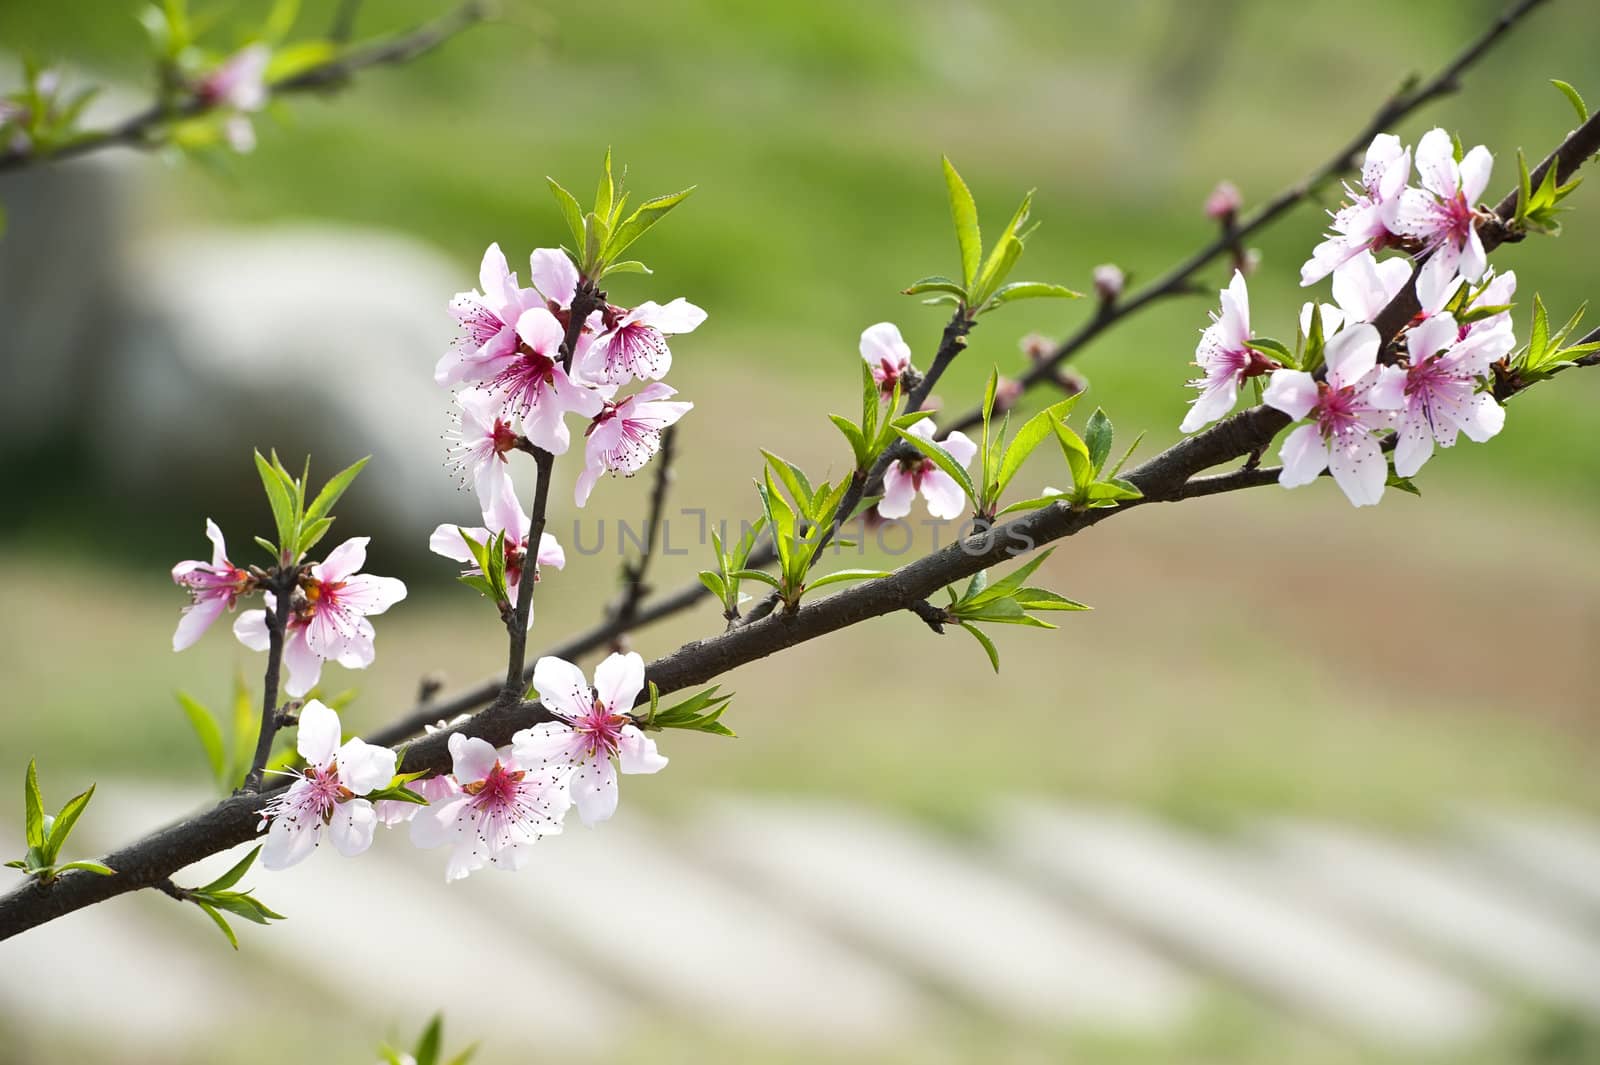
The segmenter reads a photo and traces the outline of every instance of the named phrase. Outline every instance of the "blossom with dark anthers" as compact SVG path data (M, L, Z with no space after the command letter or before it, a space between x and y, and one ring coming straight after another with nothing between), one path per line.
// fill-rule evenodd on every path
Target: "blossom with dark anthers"
M1504 427L1505 411L1489 392L1480 389L1493 363L1510 353L1516 342L1510 329L1496 328L1463 331L1450 314L1441 312L1410 328L1407 334L1408 358L1404 383L1404 406L1396 416L1395 473L1406 478L1416 473L1431 456L1436 442L1441 447L1453 447L1460 432L1475 442L1485 442Z
M914 500L919 493L924 497L930 516L939 519L954 519L961 515L966 505L966 496L960 485L931 459L918 452L908 458L895 461L885 470L883 478L884 491L876 509L881 517L888 519L902 518L909 514ZM977 444L960 431L952 431L939 444L963 469L970 464L977 451ZM932 441L935 430L934 420L925 417L910 427L908 432L922 439Z
M1466 152L1457 162L1454 139L1444 130L1436 127L1421 138L1416 148L1415 165L1421 188L1409 188L1403 193L1394 220L1399 231L1422 244L1419 254L1429 254L1421 272L1436 286L1459 274L1466 280L1477 281L1487 267L1487 254L1476 229L1476 202L1483 195L1492 174L1493 157L1486 147L1479 145Z
M677 391L663 382L655 382L615 403L605 403L586 431L585 468L576 480L575 501L578 506L584 506L601 474L606 471L631 475L647 464L660 448L662 431L682 418L692 407L693 403L669 400Z
M602 316L603 331L591 341L578 364L580 377L597 384L622 384L634 379L659 380L669 371L672 359L666 336L691 332L706 320L706 312L681 297L662 305L649 300L629 310L608 306Z
M552 655L540 658L535 664L533 683L545 708L558 718L520 731L513 736L513 749L521 765L571 766L567 787L585 825L611 818L619 802L617 774L655 774L669 762L657 752L654 741L644 734L628 716L645 685L645 668L640 654L611 654L595 668L593 693L580 667Z
M1179 429L1186 433L1194 432L1227 414L1236 403L1239 389L1247 378L1268 372L1277 365L1248 345L1252 338L1247 286L1243 273L1236 270L1227 289L1220 293L1220 312L1213 315L1213 323L1204 330L1196 350L1196 363L1203 375L1189 382L1191 386L1200 389L1200 395L1194 400Z
M1345 185L1351 201L1332 214L1331 233L1313 250L1311 258L1301 267L1301 285L1307 286L1315 283L1364 250L1377 251L1396 246L1403 241L1396 219L1411 171L1411 153L1395 135L1384 133L1376 136L1366 151L1359 188Z

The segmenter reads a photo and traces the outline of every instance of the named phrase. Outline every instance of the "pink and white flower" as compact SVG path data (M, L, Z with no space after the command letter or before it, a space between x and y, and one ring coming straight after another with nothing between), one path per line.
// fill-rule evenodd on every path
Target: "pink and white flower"
M1405 258L1393 258L1380 261L1368 250L1364 250L1334 271L1332 287L1335 305L1321 304L1321 319L1324 337L1330 336L1343 325L1372 322L1411 278L1413 269ZM1314 304L1308 302L1302 306L1300 321L1302 333L1310 336Z
M399 579L359 573L364 564L369 537L353 537L338 546L320 563L313 565L300 582L303 603L298 595L293 608L307 623L306 641L311 650L323 658L338 658L349 650L371 646L370 625L361 626L366 617L381 614L407 596L406 586Z
M655 382L615 403L606 403L586 430L585 469L576 480L575 499L577 506L584 506L602 472L608 471L631 476L644 466L659 450L662 431L682 418L693 406L691 402L668 401L677 391L663 382Z
M449 774L441 774L409 782L406 787L426 800L430 806L447 801L460 793L460 788ZM417 814L429 807L402 800L381 800L374 804L379 823L390 826L413 821Z
M1418 278L1417 291L1420 308L1413 325L1444 311L1457 297L1463 285L1470 285L1466 309L1510 306L1516 293L1517 279L1514 271L1498 273L1490 269L1476 286L1459 276L1441 279L1425 275ZM1492 330L1510 331L1514 328L1510 311L1505 310L1471 322L1458 322L1463 334Z
M707 312L680 297L663 306L650 301L640 304L631 310L608 306L602 320L606 329L586 348L581 376L600 384L621 384L633 379L660 380L671 367L671 355L666 336L691 332L706 320Z
M889 322L882 322L871 326L862 332L860 339L860 352L862 357L871 368L872 375L882 393L889 395L911 367L912 353L897 326Z
M1244 274L1236 269L1227 289L1220 292L1220 313L1212 315L1213 321L1203 332L1196 350L1196 363L1203 375L1189 382L1190 386L1200 389L1200 395L1193 402L1180 427L1182 433L1194 432L1227 414L1236 403L1239 389L1246 378L1268 372L1278 364L1247 345L1252 338L1247 286Z
M446 881L461 879L491 863L505 872L522 868L529 858L531 845L544 835L558 834L571 803L566 787L566 767L544 767L520 760L511 748L497 749L484 740L454 733L448 738L455 780L459 793L422 811L412 820L411 839L416 846L430 848L449 843L454 846L446 868Z
M522 312L515 325L517 343L512 353L485 365L486 388L522 420L523 432L534 445L555 454L563 454L570 446L570 435L563 418L570 411L591 418L601 410L605 399L600 393L575 383L563 367L561 351L565 329L551 312L540 306Z
M481 506L487 509L504 493L512 491L508 457L522 438L493 395L475 388L457 395L456 427L446 433L448 464L459 472L464 481L470 475Z
M1393 411L1404 405L1405 371L1375 363L1380 341L1376 328L1367 323L1341 329L1325 346L1326 380L1318 381L1308 372L1280 369L1271 375L1263 401L1297 420L1310 417L1310 422L1289 433L1279 453L1283 466L1279 481L1287 488L1311 483L1327 468L1354 506L1371 505L1380 501L1387 477L1387 463L1374 433L1389 426Z
M897 519L908 515L917 493L922 494L931 517L946 520L960 517L966 507L966 497L960 485L929 458L920 454L891 463L884 475L884 493L877 505L878 516L887 519ZM939 443L962 468L966 468L977 453L977 445L960 431L953 431ZM936 428L932 419L924 418L910 427L909 433L922 439L932 441Z
M611 655L596 667L593 695L582 670L572 663L548 655L535 663L533 683L545 708L559 719L522 730L513 736L513 748L520 763L572 767L567 785L583 822L589 826L612 817L618 804L617 771L628 774L656 774L669 760L657 753L655 742L644 734L628 716L646 682L642 657L633 653Z
M515 325L526 308L540 306L539 294L532 290L520 288L499 246L496 242L486 249L480 266L479 281L481 289L457 294L450 302L450 311L465 331L440 360L435 369L435 383L447 386L470 380L483 380L515 354L519 343Z
M1400 231L1395 221L1411 171L1411 152L1393 134L1378 134L1370 145L1364 159L1360 190L1345 186L1351 202L1332 215L1331 234L1313 250L1312 256L1301 268L1301 285L1308 286L1327 276L1345 262L1364 251L1379 251L1398 244Z
M283 653L283 665L286 672L284 687L287 694L297 698L309 693L319 682L324 658L312 649L307 639L310 621L292 612L286 620ZM232 628L236 638L249 649L260 652L267 651L271 645L265 610L256 609L241 613ZM365 618L360 618L357 626L361 638L350 643L334 660L346 669L365 669L375 660L375 630ZM269 609L276 609L276 596L267 591L263 596Z
M1416 149L1416 167L1422 187L1405 190L1395 218L1397 230L1422 243L1421 253L1431 253L1421 271L1431 285L1439 286L1458 273L1470 281L1481 277L1487 265L1486 252L1476 230L1476 202L1482 197L1491 176L1493 159L1487 148L1481 145L1471 148L1457 164L1454 142L1447 132L1436 127L1421 138Z
M194 644L225 610L232 610L239 597L253 590L255 582L248 572L235 566L228 560L226 545L219 527L208 517L206 524L206 534L213 547L211 563L194 560L180 562L171 570L172 580L189 592L192 602L184 609L173 638L173 651L181 651Z
M1516 344L1510 329L1487 328L1468 331L1461 329L1449 313L1439 313L1412 327L1407 336L1409 359L1404 375L1404 406L1396 421L1395 473L1406 478L1416 473L1431 456L1435 443L1442 447L1454 446L1459 432L1476 442L1485 442L1504 427L1505 411L1487 391L1479 391L1480 382L1489 374L1491 365L1508 354Z
M268 96L265 75L270 58L270 50L260 43L244 47L195 84L195 93L198 99L209 106L230 109L233 113L224 121L224 134L232 149L242 154L253 150L256 143L254 128L247 114L259 111L265 106Z
M522 509L514 491L508 489L483 510L484 526L462 527L447 523L439 525L430 537L430 551L468 566L463 575L481 573L462 535L481 545L503 532L508 596L513 603L517 601L520 582L524 573L530 516ZM565 562L564 550L552 534L543 532L535 562L534 579L539 581L541 568L563 569Z
M314 699L301 708L296 747L307 764L304 770L290 773L296 778L286 791L270 799L260 812L260 829L267 829L267 839L261 854L262 865L269 870L285 869L305 859L319 844L325 830L340 853L350 858L369 849L378 820L373 804L362 796L387 786L395 775L397 757L395 751L353 738L341 745L341 726L337 713Z

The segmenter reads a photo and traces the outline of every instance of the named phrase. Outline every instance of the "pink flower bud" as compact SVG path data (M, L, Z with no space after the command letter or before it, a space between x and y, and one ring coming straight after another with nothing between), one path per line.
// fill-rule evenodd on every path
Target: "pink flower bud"
M996 412L1003 412L1013 407L1020 398L1023 392L1023 387L1020 381L1013 379L1002 377L996 383L994 408Z
M1104 302L1111 302L1119 298L1123 291L1126 279L1124 272L1116 264L1107 263L1095 267L1093 271L1093 284L1097 295Z
M1020 343L1021 350L1032 361L1040 361L1048 357L1055 348L1055 342L1049 338L1037 333L1031 333L1024 337Z
M1232 183L1226 180L1219 183L1207 199L1205 205L1205 212L1208 217L1219 222L1228 220L1236 215L1242 204L1242 197L1237 187Z

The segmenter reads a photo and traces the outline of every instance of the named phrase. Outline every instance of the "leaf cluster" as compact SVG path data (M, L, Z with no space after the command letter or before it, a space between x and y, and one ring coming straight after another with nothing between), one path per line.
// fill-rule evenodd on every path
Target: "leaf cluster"
M573 248L563 248L577 266L582 276L597 281L613 273L650 273L649 267L637 260L620 260L622 253L690 195L696 186L647 200L624 216L629 196L622 188L627 172L614 178L611 153L608 149L592 209L584 211L574 195L552 177L546 179L573 239Z

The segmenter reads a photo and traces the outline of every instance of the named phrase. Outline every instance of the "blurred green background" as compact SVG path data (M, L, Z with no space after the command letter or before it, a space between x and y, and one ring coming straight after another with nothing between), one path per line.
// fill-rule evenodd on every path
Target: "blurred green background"
M1137 287L1212 235L1201 205L1218 179L1237 183L1249 208L1321 163L1410 72L1432 73L1503 6L1478 0L1283 5L1257 0L1137 0L1131 3L635 0L577 7L505 0L501 17L408 67L375 71L327 100L294 98L258 124L259 149L220 168L174 166L142 225L160 230L213 224L348 223L402 232L445 251L470 287L483 246L501 241L514 265L564 233L543 177L587 190L609 145L644 196L697 183L699 192L639 249L656 276L617 280L614 300L687 296L712 314L702 330L675 343L674 383L697 407L685 424L675 502L752 516L759 445L832 476L848 459L823 414L854 409L859 330L891 318L926 365L945 316L897 293L911 279L955 268L938 159L953 157L994 228L1031 186L1041 226L1015 275L1088 289L1093 265L1115 261ZM1065 545L1043 569L1051 588L1097 607L1051 631L1000 632L1001 677L960 633L938 641L908 615L819 642L734 675L736 742L672 737L673 770L629 788L631 801L687 812L709 791L808 792L882 802L963 832L981 827L995 795L1037 792L1129 802L1216 832L1255 812L1303 812L1420 831L1458 801L1493 799L1600 809L1593 639L1600 616L1600 491L1592 443L1600 377L1577 373L1517 399L1499 439L1438 454L1418 479L1424 498L1391 495L1377 511L1353 512L1329 483L1287 495L1276 489L1138 512ZM103 542L89 499L60 484L9 504L0 547L0 666L11 700L7 764L38 754L55 789L119 771L202 781L202 760L170 695L179 686L220 705L236 669L258 667L219 630L181 659L167 649L181 598L164 577L170 561L197 553L206 498ZM1439 123L1496 153L1495 199L1514 181L1516 148L1540 157L1574 122L1547 78L1564 77L1596 99L1600 6L1555 0L1466 77L1462 92L1403 124L1408 139ZM379 663L363 676L328 669L328 688L358 687L352 726L376 726L436 666L461 683L493 673L501 653L492 615L449 581L450 567L392 555L415 594L380 623ZM1194 340L1213 298L1173 299L1115 329L1074 363L1125 435L1148 429L1146 453L1176 438ZM0 6L3 47L140 81L143 42L131 2L13 0ZM1584 189L1563 237L1501 249L1494 262L1520 276L1519 334L1535 290L1560 318L1596 292L1600 223ZM965 410L991 366L1019 371L1024 334L1064 335L1094 309L1087 301L1022 303L988 316L938 395ZM1319 1062L1352 1060L1349 1048L1309 1046L1271 1019L1257 1016L1175 1045L1091 1050L1083 1060ZM1299 266L1322 227L1321 208L1310 203L1251 243L1263 254L1251 291L1258 331L1292 335ZM541 585L536 647L590 624L611 594L615 557L584 559ZM362 11L362 34L404 28L443 9L439 2L385 0ZM720 626L710 608L636 636L647 658ZM647 488L643 480L603 484L591 515L636 516ZM267 5L226 7L212 37L223 48ZM661 560L657 584L669 590L707 563L701 554ZM948 1059L988 1060L997 1039L981 1030ZM642 1047L639 1060L689 1060L692 1041ZM432 352L396 356L395 374L431 374ZM1057 1048L1023 1042L1003 1060L1053 1060ZM1519 1036L1482 1060L1533 1060ZM324 27L332 4L307 2L301 27ZM576 517L564 497L552 520L558 536ZM1202 276L1209 290L1226 280L1220 263ZM1038 485L1062 475L1039 460Z

